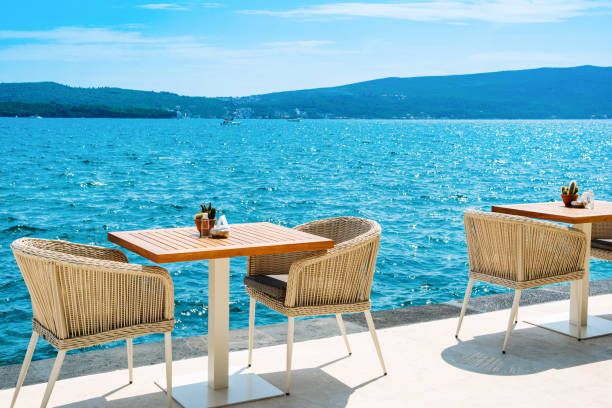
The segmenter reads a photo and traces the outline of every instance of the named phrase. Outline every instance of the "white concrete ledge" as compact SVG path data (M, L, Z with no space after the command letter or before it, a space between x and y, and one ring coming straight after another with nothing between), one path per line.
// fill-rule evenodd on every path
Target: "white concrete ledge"
M511 336L507 354L500 353L509 311L499 311L469 315L465 318L459 342L454 337L456 317L379 329L379 338L390 375L383 377L369 333L360 331L349 334L353 355L348 358L342 337L337 336L299 342L294 346L294 368L291 396L243 405L250 407L454 407L561 407L565 406L606 407L611 404L610 377L612 370L612 336L578 342L574 339L520 322ZM49 406L60 407L162 407L166 405L165 395L153 384L153 380L163 375L163 363L135 368L133 385L129 385L126 369L57 381ZM282 387L284 383L285 345L274 345L255 349L252 369L274 385ZM522 307L519 312L522 319L569 310L567 300ZM39 406L44 389L43 383L23 387L17 407ZM590 298L590 313L612 320L612 295L601 295ZM207 366L206 356L183 359L174 363L174 374L204 370ZM230 353L231 365L246 365L247 353L242 350ZM0 406L8 406L13 389L0 390ZM262 330L256 330L256 339L261 338ZM298 321L296 328L308 321Z
M60 379L64 379L118 370L126 367L125 347L110 348L68 355L61 370ZM376 311L372 313L377 328L386 328L454 317L458 316L458 310L461 306L461 301L453 301L445 303L408 307L397 309ZM335 319L318 318L301 321L296 327L296 341L302 341L332 337L339 333ZM173 337L173 356L175 361L191 358L206 356L208 344L206 335L181 338ZM542 288L523 291L521 306L536 304L565 299L569 299L569 285L554 285ZM482 313L510 308L512 301L512 293L475 297L470 300L469 313ZM163 362L163 345L154 343L134 345L134 363L136 367L147 366ZM286 323L258 327L258 336L255 343L256 347L262 347L285 344ZM32 361L25 383L27 385L46 382L53 363L53 359ZM21 364L0 366L0 389L14 388ZM230 351L246 350L248 343L247 329L231 330ZM345 315L344 319L348 333L356 333L368 330L362 313L355 315ZM590 287L591 296L612 293L612 279L592 281Z

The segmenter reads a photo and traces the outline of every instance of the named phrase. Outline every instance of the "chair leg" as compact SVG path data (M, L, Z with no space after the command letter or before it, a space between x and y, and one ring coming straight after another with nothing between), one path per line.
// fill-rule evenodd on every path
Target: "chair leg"
M521 293L521 290L515 290L515 294L513 303L509 319L508 324L507 330L503 346L502 353L505 354L507 345L513 325L515 319L518 315L518 310Z
M343 336L349 356L352 355L352 354L348 340L344 325L343 323L341 314L336 314L336 318L341 332Z
M47 405L49 400L56 381L58 377L61 368L66 352L65 350L59 350L53 367L49 378L41 406L41 408L45 408Z
M133 340L132 338L128 338L126 339L127 347L127 354L128 364L129 380L129 384L133 384Z
M364 313L372 338L374 344L383 370L384 375L387 375L387 369L386 369L381 350L377 335L375 329L374 323L371 314L369 310L365 310Z
M164 335L165 357L166 367L166 382L167 388L168 408L171 408L173 404L172 395L172 345L171 332L165 332Z
M287 359L286 363L287 367L286 378L286 385L285 389L286 395L290 394L291 373L292 357L293 346L294 334L294 317L288 317L287 345Z
M471 294L474 281L475 280L470 278L467 286L463 303L459 319L455 336L457 339L459 334L462 323L462 321L465 315Z
M517 308L514 318L514 323L515 325L518 324L518 308Z
M248 363L248 367L251 367L252 363L252 356L254 337L254 322L255 318L256 300L252 297L250 298L249 317L249 329L248 333L249 337Z
M39 336L37 332L32 332L32 334L27 350L22 366L15 389L13 395L12 400L10 406L12 408L15 403L22 385L26 376L37 342Z

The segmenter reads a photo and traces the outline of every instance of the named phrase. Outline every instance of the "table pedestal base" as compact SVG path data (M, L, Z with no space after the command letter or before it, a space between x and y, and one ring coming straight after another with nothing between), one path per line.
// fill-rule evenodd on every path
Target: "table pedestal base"
M208 386L206 372L174 376L172 393L173 399L185 408L221 407L246 402L286 395L285 393L255 374L244 368L230 369L229 382L228 388L214 390ZM166 381L164 377L155 381L156 385L166 391Z
M579 339L587 339L612 334L612 321L594 316L588 316L588 322L586 326L579 327L569 322L567 313L551 315L525 320L525 322L534 325L550 330Z

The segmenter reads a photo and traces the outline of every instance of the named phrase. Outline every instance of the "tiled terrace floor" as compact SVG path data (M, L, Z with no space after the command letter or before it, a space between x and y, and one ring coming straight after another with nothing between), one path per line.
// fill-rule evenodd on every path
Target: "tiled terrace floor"
M500 354L509 310L467 315L459 342L453 337L457 319L453 318L382 328L378 332L390 375L383 377L369 334L351 319L348 324L353 355L348 358L341 336L330 337L300 342L299 325L326 326L331 320L297 321L292 392L290 396L241 405L247 407L515 407L608 407L612 406L612 336L578 342L574 339L520 322L511 337L507 355ZM54 407L166 407L165 395L153 384L153 380L164 375L163 364L135 367L134 384L128 385L126 369L59 380L56 385L49 404ZM281 389L284 384L285 346L273 345L255 349L253 370ZM568 310L568 300L521 307L520 319ZM39 406L45 383L27 385L22 389L17 407ZM590 297L590 313L612 320L612 294ZM206 356L174 361L174 375L206 369ZM246 350L231 352L230 364L246 365ZM0 390L0 406L8 406L13 389ZM40 362L38 370L47 372L38 375L47 375L51 364ZM162 344L152 344L141 350L158 348L161 356Z

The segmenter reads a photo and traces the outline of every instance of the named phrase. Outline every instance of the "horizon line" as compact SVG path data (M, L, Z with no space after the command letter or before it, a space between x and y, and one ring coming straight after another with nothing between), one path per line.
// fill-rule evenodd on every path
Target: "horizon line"
M71 88L90 89L105 88L126 90L144 92L167 93L173 94L184 97L197 98L217 99L232 98L244 98L274 94L279 93L317 90L334 88L358 84L387 79L403 79L432 78L451 77L475 75L483 75L508 72L529 71L549 69L568 69L589 67L598 68L612 68L612 66L601 66L588 64L573 66L544 66L531 68L515 69L505 69L494 71L465 73L441 75L423 75L403 77L393 76L375 78L361 81L329 86L311 88L293 89L238 96L214 96L188 95L166 90L151 90L132 88L125 88L105 85L99 86L85 86L71 85L51 80L45 81L4 82L0 80L0 85L9 84L29 84L52 83Z

